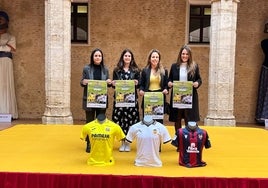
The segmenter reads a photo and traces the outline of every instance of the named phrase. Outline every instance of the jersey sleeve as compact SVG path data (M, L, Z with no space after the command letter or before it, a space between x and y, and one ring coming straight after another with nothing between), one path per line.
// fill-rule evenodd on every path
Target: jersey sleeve
M164 125L162 128L162 136L161 134L162 138L162 141L164 144L170 142L171 140L170 134L169 133L166 127Z
M135 138L135 127L134 126L130 126L129 130L127 134L126 139L128 142L132 143Z
M206 149L211 147L211 143L207 132L206 133L206 137L205 144L204 145Z
M172 139L171 144L176 147L180 146L179 145L179 134L180 130L179 128L176 132L176 133Z
M88 135L89 127L88 129L88 124L87 124L83 126L82 129L80 136L81 141L82 140L85 140L87 135Z
M117 134L116 132L116 138L119 140L121 140L125 138L125 135L122 129L118 124L117 126L117 132L116 130Z

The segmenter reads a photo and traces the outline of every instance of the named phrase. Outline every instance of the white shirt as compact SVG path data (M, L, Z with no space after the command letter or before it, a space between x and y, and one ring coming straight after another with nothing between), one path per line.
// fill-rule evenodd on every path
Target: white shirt
M135 160L135 165L138 166L143 166L160 167L162 166L162 162L160 158L159 149L161 143L165 143L170 142L171 138L167 129L164 125L156 121L152 124L148 126L146 125L141 121L131 126L126 137L127 141L133 142L136 138L137 148L137 152Z
M180 66L180 81L187 81L188 77L187 70L187 63L182 63Z

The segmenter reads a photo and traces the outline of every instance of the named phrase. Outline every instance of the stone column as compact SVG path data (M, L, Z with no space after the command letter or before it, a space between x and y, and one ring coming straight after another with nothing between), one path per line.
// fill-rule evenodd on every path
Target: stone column
M211 30L210 53L209 71L208 100L208 113L204 121L204 125L236 126L235 118L233 114L234 110L234 87L235 65L236 34L237 8L238 0L212 0L211 3Z
M45 111L42 120L42 124L73 124L72 114L70 110L70 101L71 67L71 50L70 27L70 15L71 13L70 8L71 4L70 0L45 0L45 88L46 102Z

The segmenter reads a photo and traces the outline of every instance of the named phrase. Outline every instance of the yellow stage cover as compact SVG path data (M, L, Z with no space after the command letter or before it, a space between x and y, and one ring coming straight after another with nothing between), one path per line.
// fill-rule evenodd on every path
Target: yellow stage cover
M136 151L135 147L135 143L131 144L132 152L118 152L120 142L116 142L114 150L115 166L99 167L93 167L86 164L88 154L85 151L85 142L79 139L82 125L46 125L20 124L4 130L0 131L0 171L5 172L28 172L82 174L102 174L125 175L146 175L172 177L248 177L255 178L268 177L268 131L263 128L225 127L201 126L203 129L207 130L211 141L212 148L203 150L203 160L207 162L207 166L196 168L187 168L178 165L178 154L175 147L169 143L162 146L161 158L163 162L163 167L135 167L133 163ZM174 126L167 126L172 138L174 133Z

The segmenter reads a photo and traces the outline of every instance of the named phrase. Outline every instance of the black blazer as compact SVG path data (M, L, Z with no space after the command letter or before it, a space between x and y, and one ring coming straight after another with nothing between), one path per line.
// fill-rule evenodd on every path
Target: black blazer
M145 92L149 91L150 78L151 72L151 68L150 68L147 67L143 69L141 74L141 78L139 84L140 85L139 90L141 90ZM168 89L167 83L168 79L168 72L169 71L165 70L165 74L160 74L161 80L160 79L161 84L160 82L161 91L165 90L163 89Z
M263 63L264 66L267 67L268 67L268 39L264 39L263 41L262 39L261 46L265 56Z
M198 121L200 120L199 113L199 107L198 94L197 90L202 84L202 80L200 74L199 67L197 64L195 71L195 73L192 77L189 73L188 76L188 81L198 82L198 88L194 88L193 86L193 98L192 109L185 109L187 112L189 121ZM175 81L179 81L180 75L180 66L177 65L177 63L173 63L171 67L169 76L168 81L172 81L171 82ZM169 121L176 122L178 114L178 108L173 108L173 90L171 91L170 104L170 110Z
M87 79L94 80L94 73L93 75L94 70L94 66L86 65L83 69L82 78L80 82L81 87L84 87L83 94L82 106L84 110L89 110L92 108L88 108L87 105L87 85L83 85L82 83L83 79ZM109 79L109 72L107 68L105 66L101 65L101 80L105 80ZM108 97L107 99L107 108L108 106ZM108 85L109 88L112 85Z

